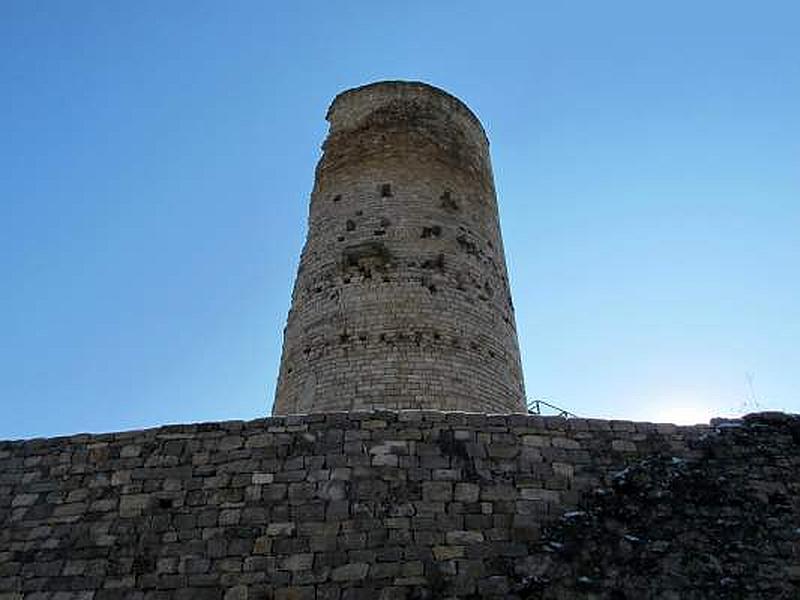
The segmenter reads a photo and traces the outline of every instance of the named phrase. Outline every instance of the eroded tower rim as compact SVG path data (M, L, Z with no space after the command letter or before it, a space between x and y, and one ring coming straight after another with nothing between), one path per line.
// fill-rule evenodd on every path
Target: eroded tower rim
M333 111L349 98L354 96L382 89L399 91L404 90L412 90L423 91L432 95L441 97L451 104L454 109L467 116L478 129L485 143L489 145L488 136L479 118L462 100L450 93L436 86L422 81L410 80L384 80L370 83L348 89L336 95L326 113L326 119L331 123Z

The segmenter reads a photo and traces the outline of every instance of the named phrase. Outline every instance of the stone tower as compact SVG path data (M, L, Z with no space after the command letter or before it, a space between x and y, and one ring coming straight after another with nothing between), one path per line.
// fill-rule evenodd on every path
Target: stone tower
M525 412L525 398L513 309L500 230L488 141L480 122L464 103L442 90L423 83L390 81L371 84L339 93L328 110L329 131L317 169L310 202L309 231L297 275L286 329L273 414L359 410L376 408L403 409L416 408L496 413Z

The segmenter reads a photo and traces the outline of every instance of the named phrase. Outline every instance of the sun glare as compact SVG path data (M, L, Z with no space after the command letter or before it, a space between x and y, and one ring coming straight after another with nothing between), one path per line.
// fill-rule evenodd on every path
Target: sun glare
M692 392L673 392L654 399L654 404L642 415L649 421L667 423L673 423L682 425L705 424L709 422L711 418L722 416L720 409L712 404L703 394Z

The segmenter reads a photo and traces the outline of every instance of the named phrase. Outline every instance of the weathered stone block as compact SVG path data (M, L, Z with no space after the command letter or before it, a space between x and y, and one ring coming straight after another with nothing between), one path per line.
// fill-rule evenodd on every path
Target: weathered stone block
M636 445L632 442L627 440L617 439L612 441L612 450L619 452L634 453L637 451Z
M547 436L541 435L530 434L523 436L523 444L527 446L538 447L546 447L551 445L551 438Z
M359 580L364 579L369 571L369 565L366 563L351 563L334 568L331 572L331 579L335 582L342 582Z
M285 523L271 523L267 525L266 534L269 536L286 536L290 535L294 532L295 528L295 523L291 522L287 522Z
M275 591L274 596L274 600L315 600L316 595L314 586L293 586L289 587L278 587Z
M308 570L313 566L314 556L312 553L304 553L302 554L296 554L283 558L280 563L280 568L284 570L293 571L297 571Z
M248 590L247 586L243 585L238 585L227 590L224 595L224 600L248 600Z
M526 487L520 489L520 498L527 500L533 500L551 503L559 503L561 499L561 494L557 491L540 488Z
M134 517L138 516L148 507L150 500L150 495L146 494L132 494L120 496L120 517Z
M479 543L483 542L485 538L482 532L478 531L451 531L446 533L446 540L448 545L463 545Z
M252 483L257 485L268 484L273 483L274 479L274 473L253 473L252 478Z
M423 500L433 502L447 502L453 500L453 484L450 482L428 481L422 483L422 494Z
M480 493L480 488L479 484L459 482L455 484L454 495L454 500L459 502L472 503L478 501Z
M464 558L464 547L459 545L449 545L447 546L434 546L432 550L434 558L438 561L447 561L458 558Z

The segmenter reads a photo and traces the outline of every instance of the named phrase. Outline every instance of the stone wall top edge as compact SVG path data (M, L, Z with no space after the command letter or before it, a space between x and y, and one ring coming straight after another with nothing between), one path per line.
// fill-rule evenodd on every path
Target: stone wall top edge
M385 80L370 83L348 89L336 95L330 104L325 117L329 122L334 110L349 98L363 93L367 93L381 89L389 90L396 89L417 89L444 99L455 108L467 116L478 128L488 147L489 141L482 123L475 113L471 110L467 104L452 94L440 88L426 82L405 80Z
M558 416L529 415L520 413L505 413L495 414L459 411L374 409L361 411L279 415L249 420L232 420L162 425L150 428L98 433L82 433L60 436L0 440L0 448L19 445L42 446L72 444L115 443L143 439L171 439L218 432L227 433L268 430L272 428L283 428L287 431L300 431L303 426L315 423L341 424L347 422L377 421L396 422L411 428L416 423L429 425L441 423L455 427L495 427L499 426L536 428L544 430L640 432L647 431L657 431L661 433L701 433L713 427L716 419L710 424L681 425L617 419L575 418L566 419Z

